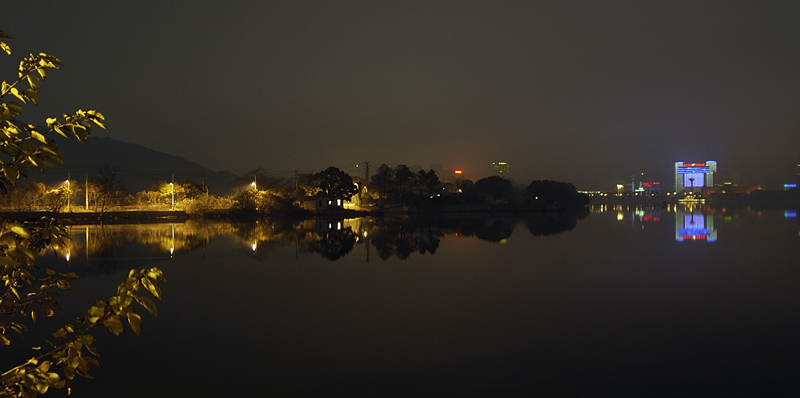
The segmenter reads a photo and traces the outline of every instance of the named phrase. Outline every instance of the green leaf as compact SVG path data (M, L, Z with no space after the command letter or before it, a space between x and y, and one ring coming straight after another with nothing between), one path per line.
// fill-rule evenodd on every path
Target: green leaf
M52 364L52 362L50 361L43 361L37 368L40 372L45 373L49 372L50 367Z
M105 315L105 306L96 305L91 307L87 312L86 318L88 319L90 323L95 323L101 318Z
M70 290L71 288L71 286L69 282L65 280L61 279L59 279L56 284L57 284L57 287L62 290Z
M149 269L146 273L146 274L152 281L160 280L167 283L166 279L163 274L163 271L156 267Z
M61 328L52 334L54 338L58 339L62 339L66 338L68 333L66 329L65 328Z
M1 49L9 55L11 55L11 48L6 43L2 42L0 42L0 49Z
M10 93L16 97L21 101L24 103L27 103L27 101L26 97L21 94L16 88L12 87L10 90Z
M55 132L62 136L66 138L71 138L71 136L62 130L59 126L56 126L53 128Z
M75 136L76 137L82 142L84 142L87 138L87 134L88 134L85 128L81 126L77 125L72 125L71 128Z
M22 391L23 395L24 398L37 398L38 394L37 390L33 388L29 387L25 386L27 387L23 387Z
M22 106L18 103L14 101L10 101L6 104L10 110L17 115L22 114L23 110Z
M101 356L100 355L96 348L93 346L89 344L85 344L84 347L85 349L86 347L87 351L93 355L97 356ZM91 337L90 335L89 337Z
M104 123L105 122L105 118L104 117L101 113L94 110L90 110L86 112L90 120L100 127L106 130L107 130L107 128Z
M36 389L39 394L44 394L48 391L49 387L49 384L45 382L36 382L35 385Z
M146 289L158 299L161 299L161 291L160 287L152 282L151 282L149 278L145 277L146 278L142 278L142 283Z
M40 81L40 78L34 75L28 75L27 78L30 85L33 90L38 90Z
M11 227L11 231L20 236L20 237L27 238L30 236L28 230L23 227L16 225L12 226Z
M102 322L109 330L113 335L118 336L123 330L123 326L118 316L114 315L111 315Z
M31 137L43 143L47 144L47 141L45 137L41 134L35 131L31 131Z
M141 316L133 312L129 312L127 315L128 323L130 324L131 328L137 336L139 336L141 331Z
M89 374L88 367L89 362L88 362L87 358L83 357L79 357L79 364L76 370L77 371L76 373L85 378L89 379L93 379L93 377Z
M19 170L16 169L13 164L5 164L4 168L3 166L3 171L6 178L11 184L15 184L17 179L19 178L20 174Z
M0 345L5 346L11 345L9 344L11 343L10 341L5 335L1 334L0 335Z
M75 375L75 369L71 366L68 364L64 364L63 370L65 378L69 380L70 380L74 379Z
M55 311L50 307L46 305L42 305L41 308L42 313L47 317L53 317L55 313Z
M157 309L156 305L153 301L153 300L148 297L144 296L138 296L136 299L138 303L151 313L156 316L158 315L157 313Z
M37 91L33 89L26 89L24 90L23 91L23 95L27 97L30 101L32 103L35 105L38 105L38 98Z

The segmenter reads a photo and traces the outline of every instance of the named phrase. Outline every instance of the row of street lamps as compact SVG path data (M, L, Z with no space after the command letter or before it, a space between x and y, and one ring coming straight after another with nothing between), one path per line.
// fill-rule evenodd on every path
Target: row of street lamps
M175 203L174 180L174 174L172 177L172 182L169 183L171 190L171 210L175 210ZM67 205L67 212L71 212L71 195L67 195L68 202ZM67 188L68 192L71 192L70 178L70 174L68 171L68 177L66 181ZM88 212L88 188L87 186L86 197L86 209ZM255 182L253 182L253 186L255 187Z

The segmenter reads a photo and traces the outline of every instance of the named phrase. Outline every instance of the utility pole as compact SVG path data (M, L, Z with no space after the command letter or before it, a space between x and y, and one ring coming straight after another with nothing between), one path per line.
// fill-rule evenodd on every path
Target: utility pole
M85 167L85 209L88 213L89 207L89 199L88 178L88 167Z
M70 212L71 208L70 209L71 201L71 196L70 177L70 172L68 172L68 177L66 182L67 184L67 191L68 199L67 208L67 212Z
M364 162L365 166L365 176L364 187L363 191L367 193L367 189L369 181L369 162Z

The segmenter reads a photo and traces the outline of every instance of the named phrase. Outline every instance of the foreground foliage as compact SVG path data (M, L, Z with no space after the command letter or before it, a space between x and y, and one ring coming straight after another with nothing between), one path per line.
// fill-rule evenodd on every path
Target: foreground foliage
M53 333L54 342L46 341L50 348L46 351L36 346L37 351L45 351L41 354L3 373L0 377L1 396L32 397L45 393L51 388L65 388L70 390L69 381L78 376L90 378L89 364L98 365L97 357L100 355L94 345L94 337L87 332L98 326L106 328L116 336L123 332L123 321L127 322L137 337L141 331L141 318L132 304L137 303L151 313L157 316L157 308L152 299L139 293L144 289L158 299L162 298L158 281L166 281L162 272L156 268L137 270L131 270L126 280L117 287L117 294L104 301L98 301L86 311L84 315L76 319L77 325L67 324ZM47 270L48 277L41 285L43 294L36 293L23 299L11 300L14 311L10 314L30 315L35 325L40 312L50 317L58 307L52 296L46 293L50 287L69 288L67 279L78 277L73 274L57 274L51 270ZM11 321L7 327L20 333L26 329L23 324ZM2 337L4 345L9 345L10 341L4 333ZM39 307L39 312L28 307ZM5 332L6 324L1 326Z
M40 354L0 374L0 396L17 397L35 397L46 392L51 388L69 388L69 381L78 376L90 378L89 364L97 365L98 352L93 345L95 339L88 332L100 325L117 336L123 329L124 320L137 336L141 330L141 317L133 307L136 303L155 315L157 311L152 299L139 292L146 291L158 299L162 298L158 281L165 281L162 271L156 268L140 270L131 270L125 281L118 286L116 294L105 301L98 301L73 323L65 325L52 333L53 341L46 340L47 349L34 347ZM56 57L41 53L23 58L20 62L16 78L10 82L3 81L0 88L0 191L5 193L21 179L27 178L29 170L40 170L57 165L63 165L56 141L49 137L56 135L85 142L93 125L106 129L103 114L93 110L79 110L72 114L63 114L61 118L46 118L46 128L20 122L17 118L23 113L23 105L37 105L40 84L48 75L48 71L61 67L61 61ZM52 317L60 308L56 298L59 290L71 289L70 281L79 277L74 272L60 273L50 269L40 270L35 263L36 255L54 245L69 239L67 228L52 219L44 218L36 222L19 223L0 220L0 336L0 345L7 346L12 343L13 332L23 334L42 317ZM10 55L11 49L4 40L12 38L0 30L0 50Z

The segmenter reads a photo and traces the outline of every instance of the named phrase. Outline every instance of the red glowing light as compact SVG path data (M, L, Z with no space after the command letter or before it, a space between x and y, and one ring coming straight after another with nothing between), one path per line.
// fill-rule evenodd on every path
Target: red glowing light
M455 174L459 174L459 175L463 173L463 171L461 170L455 170L454 172Z
M703 241L706 240L706 236L704 235L697 235L687 234L683 234L683 239L686 240L699 240Z

